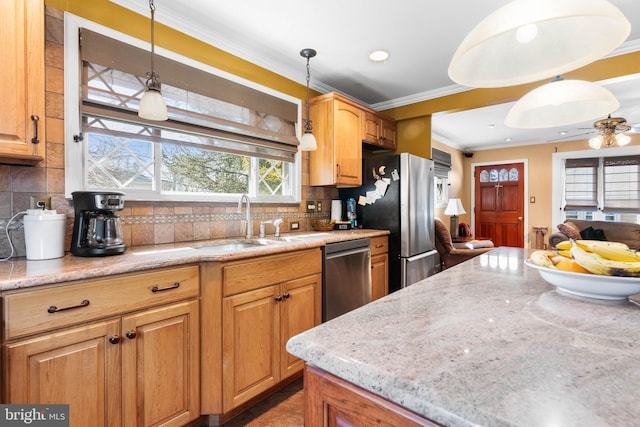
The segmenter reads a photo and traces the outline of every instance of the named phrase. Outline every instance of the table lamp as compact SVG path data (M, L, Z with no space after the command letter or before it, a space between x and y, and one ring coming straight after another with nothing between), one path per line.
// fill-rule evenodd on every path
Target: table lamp
M466 213L459 198L455 198L453 199L449 199L448 204L444 212L445 215L450 215L450 231L452 238L458 238L458 215Z

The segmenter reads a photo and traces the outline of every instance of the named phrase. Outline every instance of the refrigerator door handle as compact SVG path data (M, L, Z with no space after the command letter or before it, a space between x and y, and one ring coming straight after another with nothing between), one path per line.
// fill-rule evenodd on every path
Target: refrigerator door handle
M435 274L435 260L437 257L437 250L432 250L410 257L401 258L401 288L404 288Z

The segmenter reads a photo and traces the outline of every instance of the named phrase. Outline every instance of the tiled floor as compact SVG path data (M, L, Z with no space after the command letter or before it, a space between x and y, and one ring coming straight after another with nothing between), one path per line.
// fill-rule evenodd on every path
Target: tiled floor
M304 425L303 402L303 379L300 378L263 401L224 424L223 427L238 427L242 426L257 427L301 427Z

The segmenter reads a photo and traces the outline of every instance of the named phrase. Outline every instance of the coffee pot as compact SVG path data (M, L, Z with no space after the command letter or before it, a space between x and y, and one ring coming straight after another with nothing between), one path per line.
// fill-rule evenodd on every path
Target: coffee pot
M118 192L101 192L80 191L72 193L75 213L74 225L71 248L71 253L78 256L102 256L120 254L126 250L126 246L123 242L123 236L121 218L114 213L124 208L124 193Z

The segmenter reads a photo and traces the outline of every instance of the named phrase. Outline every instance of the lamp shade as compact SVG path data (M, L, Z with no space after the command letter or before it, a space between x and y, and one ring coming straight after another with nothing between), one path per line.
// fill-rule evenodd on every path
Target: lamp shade
M445 215L457 215L466 214L466 211L464 209L460 199L459 198L455 198L453 199L449 199L448 204L444 212Z
M148 89L144 94L139 103L138 116L144 119L156 121L163 121L168 119L167 107L161 94L160 91L153 89Z
M505 119L505 125L514 128L525 128L530 129L562 126L592 120L616 110L620 105L618 101L610 91L595 83L579 80L556 80L532 90L521 98L510 110Z
M452 58L449 68L449 77L457 83L473 87L497 87L517 85L547 79L584 66L604 56L619 46L629 35L632 26L619 9L605 0L516 0L498 9L483 20L465 37Z
M309 132L305 132L302 137L301 139L300 146L299 146L301 151L313 151L317 149L317 143L313 133Z

